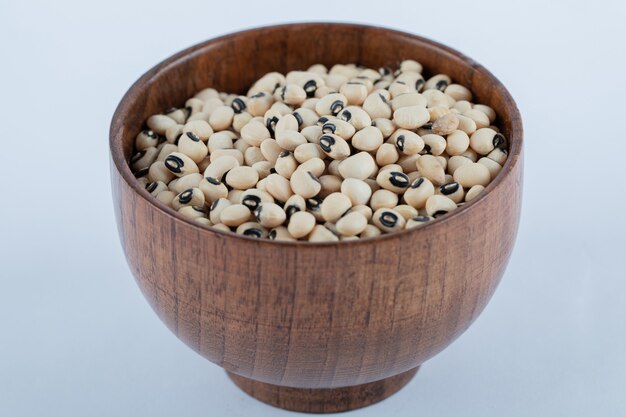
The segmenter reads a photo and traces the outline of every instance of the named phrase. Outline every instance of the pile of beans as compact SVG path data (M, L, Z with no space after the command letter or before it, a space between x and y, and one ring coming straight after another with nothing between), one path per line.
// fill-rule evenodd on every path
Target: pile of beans
M336 241L370 237L420 226L450 212L479 195L501 169L507 157L507 141L494 124L497 115L491 107L472 103L472 92L443 73L424 79L421 63L405 59L395 72L387 67L376 70L353 65L336 65L329 69L319 63L304 71L292 71L285 75L276 72L268 73L256 81L245 96L223 93L210 88L200 91L181 107L148 118L146 129L138 134L130 163L135 176L156 199L196 222L222 230L255 237L279 240Z

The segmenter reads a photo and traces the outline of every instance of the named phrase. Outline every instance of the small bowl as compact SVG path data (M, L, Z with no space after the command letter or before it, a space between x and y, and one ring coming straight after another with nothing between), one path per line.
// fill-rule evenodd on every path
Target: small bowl
M437 354L468 328L486 306L504 272L514 244L519 221L522 189L522 122L515 104L505 87L485 68L451 48L417 36L383 28L349 24L314 23L281 25L242 31L207 41L172 56L145 73L124 96L113 117L110 132L112 189L119 233L129 265L142 292L163 322L184 342L207 359L223 367L238 386L257 399L281 408L309 412L338 412L362 407L390 396L409 381L422 363ZM254 80L267 72L305 69L314 64L358 63L369 67L392 66L409 57L422 63L428 74L443 72L472 90L476 101L491 106L497 113L499 126L509 140L509 156L502 170L481 195L459 209L422 227L378 237L340 243L279 242L239 236L193 223L153 198L136 180L128 165L134 139L148 116L182 104L197 91L210 86L223 91L244 93Z

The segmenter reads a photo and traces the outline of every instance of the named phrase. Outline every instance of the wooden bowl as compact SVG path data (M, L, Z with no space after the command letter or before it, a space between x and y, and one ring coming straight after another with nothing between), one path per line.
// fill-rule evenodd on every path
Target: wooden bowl
M442 350L470 326L487 304L505 270L517 234L522 188L522 124L516 105L504 86L482 66L452 49L420 37L383 28L348 24L314 23L264 27L223 36L186 49L149 70L127 92L113 117L110 133L112 187L119 232L127 260L141 290L162 321L189 346L209 360L223 367L237 386L261 401L286 409L310 412L337 412L361 407L384 399L406 384L422 363ZM244 93L251 83L266 72L305 69L313 64L358 63L369 67L392 66L409 57L422 63L429 74L443 72L474 91L475 99L496 109L500 127L510 142L509 157L499 175L478 198L452 213L422 227L379 237L340 243L281 242L239 236L192 223L153 198L137 183L128 165L134 138L148 117L172 106L180 106L197 91L208 86L224 91Z

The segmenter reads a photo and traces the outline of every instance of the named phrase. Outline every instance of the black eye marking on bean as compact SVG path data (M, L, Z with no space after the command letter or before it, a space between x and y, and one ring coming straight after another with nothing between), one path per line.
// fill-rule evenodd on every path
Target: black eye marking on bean
M306 200L306 206L309 210L314 211L318 211L320 206L321 201L317 198L310 198Z
M282 151L279 155L279 156L277 157L282 158L286 157L290 155L290 152L288 151Z
M380 93L378 94L380 98L385 104L389 104L389 103L385 96Z
M361 82L350 81L345 84L352 85L365 85ZM359 78L367 79L366 77L356 77Z
M420 92L424 86L425 84L425 82L423 78L421 78L416 81L415 86L416 91Z
M422 154L429 154L431 153L431 149L430 145L426 144L425 144L423 149L421 153Z
M389 212L383 212L383 213L380 217L380 222L383 226L387 227L391 227L390 228L395 226L398 220L398 216L393 213Z
M168 109L165 112L166 115L168 115L172 113L173 113L178 110L176 107L172 107Z
M181 173L182 171L182 167L184 167L184 163L182 159L180 157L173 155L169 155L165 160L165 165L168 169L174 173Z
M448 211L444 210L439 210L434 213L433 212L433 217L436 218L444 215L448 213Z
M315 92L317 88L317 84L315 80L309 80L304 84L303 88L309 98L314 96Z
M155 182L152 182L146 185L146 190L150 193L151 193L157 189L158 184L155 180Z
M351 112L347 110L343 110L341 113L341 118L345 121L350 121L352 116Z
M407 84L403 81L397 81L395 82L402 85L406 85Z
M222 182L213 177L206 177L206 180L210 183L214 185L220 185L221 183Z
M293 115L296 119L298 123L298 126L301 126L303 122L302 116L297 112L294 112Z
M504 136L502 134L498 133L493 137L492 143L495 148L499 148L503 146L504 145L506 141Z
M422 129L431 130L432 128L432 123L428 123L424 125L423 124Z
M418 222L426 222L431 220L430 217L422 216L416 216L411 219Z
M212 211L216 209L218 204L219 200L215 200L211 205L210 207L210 211Z
M389 180L391 184L397 187L404 188L408 187L409 183L409 179L407 175L403 173L399 172L392 172L391 171Z
M300 209L298 206L294 205L291 205L287 207L285 211L287 216L287 218L289 218L295 213L301 210Z
M251 229L246 229L243 233L243 235L253 237L259 238L262 236L262 232L260 229L256 228L249 228Z
M279 120L278 117L274 116L275 117L268 118L266 122L266 127L270 132L271 135L274 135L274 129L276 125Z
M182 136L182 134L179 134L176 138L174 142L174 144L178 146L180 139Z
M264 92L260 92L256 94L255 94L249 98L260 98L265 96L266 94Z
M271 240L275 240L277 236L277 232L276 230L272 230L268 235L268 238Z
M141 159L145 154L147 152L144 150L145 151L140 151L134 155L133 156L131 159L131 163L134 163Z
M204 209L203 207L193 206L192 205L192 209L196 211L201 213L205 213Z
M424 181L424 178L418 178L411 184L410 188L414 189L420 187Z
M240 98L237 98L232 101L231 106L235 112L237 114L241 113L246 107L246 105L244 101Z
M440 190L442 195L450 195L456 192L459 188L459 184L455 182L447 184L440 186Z
M396 144L399 150L402 151L404 150L405 138L405 136L403 135L399 135L396 140Z
M134 173L135 178L140 178L145 176L149 173L149 169L150 168L146 167Z
M188 189L181 193L179 197L179 201L181 204L185 204L189 203L192 199L193 195L193 189Z
M287 86L286 85L282 87L280 94L281 100L284 101L285 99L285 95Z
M321 184L320 180L310 171L307 171L308 175L315 181L316 181L316 182Z
M272 174L276 173L276 171L274 167L273 167L271 168L270 168L269 172Z
M448 86L448 82L445 80L441 80L436 83L435 88L440 91L444 91L447 87Z
M344 103L340 100L336 100L331 104L330 109L333 115L337 115L344 107Z
M379 69L379 73L384 76L390 75L391 73L391 69L388 67L380 67Z
M317 123L323 125L329 121L329 119L327 117L323 116L318 119Z
M186 132L186 136L192 140L192 141L196 142L200 142L200 139L195 133L191 132Z
M258 221L260 218L261 214L263 210L263 206L262 205L258 205L253 211L253 213L257 219Z
M335 140L332 136L325 135L320 138L320 146L325 152L329 152L331 151L331 147L335 144Z
M187 114L186 115L185 119L187 119L191 114L193 110L191 106L186 106L184 110L185 110Z
M272 94L274 94L279 87L280 89L281 84L280 86L280 83L276 83L272 91Z
M249 209L254 210L258 207L261 202L261 198L259 196L253 195L246 195L242 200L242 204L248 207Z
M322 130L323 133L335 133L336 129L336 125L332 123L327 123L323 125Z

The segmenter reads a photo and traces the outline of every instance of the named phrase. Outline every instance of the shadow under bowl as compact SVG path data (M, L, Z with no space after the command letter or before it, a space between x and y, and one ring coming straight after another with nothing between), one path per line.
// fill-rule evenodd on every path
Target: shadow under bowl
M112 120L110 132L112 189L119 232L129 266L142 292L162 321L185 343L207 359L223 367L238 386L261 401L286 409L310 412L335 412L358 408L382 400L404 386L423 362L437 354L468 328L486 306L504 272L514 244L519 221L522 187L522 123L517 107L505 87L482 66L454 50L424 38L384 28L335 23L285 24L238 32L198 44L163 61L143 75L124 96ZM498 115L498 125L509 140L509 156L501 172L480 196L461 208L423 227L364 240L334 243L279 242L239 236L190 222L156 200L136 181L128 165L134 139L148 117L173 106L180 106L197 91L210 86L223 91L244 93L254 80L267 72L305 69L314 64L358 63L368 67L393 66L405 59L415 59L424 65L426 74L445 73L472 90L475 101L493 107Z

